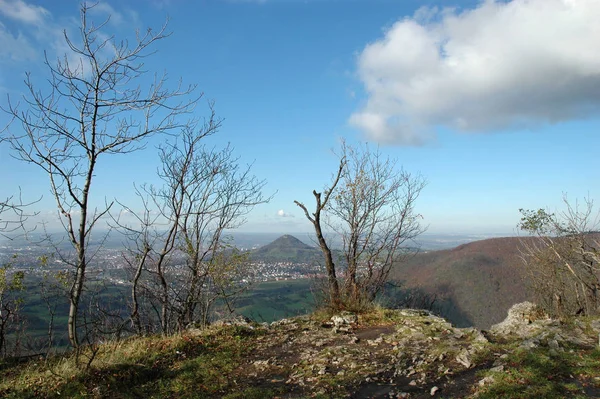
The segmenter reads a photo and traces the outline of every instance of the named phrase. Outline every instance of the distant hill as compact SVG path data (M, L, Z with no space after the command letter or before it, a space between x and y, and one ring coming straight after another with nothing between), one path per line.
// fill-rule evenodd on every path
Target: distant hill
M390 275L391 279L402 284L399 292L437 295L438 310L455 325L463 327L470 326L486 329L504 319L507 311L513 304L533 299L528 291L523 268L518 249L521 238L514 237L488 239L467 243L454 248L420 253L394 268ZM251 257L254 261L277 262L309 263L321 260L322 255L319 249L311 246L290 235L285 235L272 242L251 252ZM398 298L403 294L388 292L390 296Z
M321 254L320 249L308 245L291 235L283 235L274 241L251 252L251 259L255 261L276 262L311 263L318 259Z
M507 311L513 304L532 299L524 280L525 276L518 250L520 237L507 237L482 240L461 245L453 249L434 251L419 254L392 270L390 277L397 281L402 282L403 288L419 290L421 293L438 294L444 315L456 324L465 326L471 325L484 329L503 320Z

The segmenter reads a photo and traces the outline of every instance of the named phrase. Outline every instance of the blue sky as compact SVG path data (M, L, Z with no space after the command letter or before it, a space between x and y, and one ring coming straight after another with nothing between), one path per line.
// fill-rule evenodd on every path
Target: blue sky
M130 37L135 28L158 27L169 17L170 37L155 44L156 54L146 60L149 72L167 71L172 85L181 77L184 83L197 84L207 99L214 100L217 114L224 119L221 131L206 142L219 147L231 142L243 163L252 163L256 177L267 179L266 194L276 193L270 203L257 207L249 216L243 231L289 233L311 231L294 200L312 204L312 190L326 186L338 162L332 151L344 137L350 144L365 142L394 158L409 172L420 173L429 181L416 206L432 233L513 233L519 220L518 208L560 209L563 192L572 199L599 198L597 156L599 146L600 74L600 0L427 1L337 0L203 0L133 0L100 2L93 15L97 20L113 15L105 31L118 37ZM47 73L42 63L44 49L52 59L66 50L60 32L75 32L78 20L78 1L0 0L0 104L5 107L7 94L16 100L24 91L23 77L27 70L42 87ZM142 152L102 159L93 188L94 201L116 198L136 208L133 183L156 182L156 139ZM55 221L55 209L44 172L11 158L8 146L0 145L0 197L4 198L21 189L25 199L43 198L35 207L51 226ZM196 116L206 115L207 109L201 102ZM6 115L0 113L0 127L9 122Z

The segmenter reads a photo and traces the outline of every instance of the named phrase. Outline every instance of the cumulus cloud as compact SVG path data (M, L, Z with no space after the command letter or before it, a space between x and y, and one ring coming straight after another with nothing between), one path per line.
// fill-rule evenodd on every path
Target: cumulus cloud
M36 57L36 53L27 38L21 33L14 35L6 29L4 24L0 23L0 43L2 43L0 51L0 61L6 60L15 61L21 61L34 60Z
M358 74L368 96L365 105L350 117L349 123L363 131L371 139L382 143L416 145L429 139L435 126L442 126L466 132L494 131L510 128L533 128L545 124L587 117L597 113L600 102L600 2L596 0L488 0L469 10L459 11L452 9L422 8L411 17L398 21L385 32L384 37L366 46L358 57Z
M290 214L285 212L283 209L281 209L277 212L277 216L282 217L292 217L294 216Z
M0 0L0 13L14 20L25 23L38 25L42 23L46 17L50 15L49 11L40 6L29 4L21 0Z
M30 38L25 35L23 31L30 31L32 26L36 30L45 25L45 20L51 15L44 7L28 4L21 0L0 0L0 15L19 24L27 25L27 29L13 32L3 23L0 22L0 61L10 61L14 62L25 61L30 61L36 58L36 52Z
M43 7L31 4L24 0L0 0L0 18L5 17L6 23L0 22L0 63L16 63L26 61L34 61L42 56L44 51L48 51L49 59L66 55L71 68L84 76L91 71L89 62L86 58L72 52L64 37L65 30L76 46L81 46L78 33L77 18L71 18L67 24L56 22L50 12ZM129 30L131 26L139 26L139 18L137 13L133 10L125 8L121 13L108 3L104 2L90 3L89 17L99 23L110 17L110 21L114 28ZM109 58L113 56L115 50L109 45L102 49L101 54ZM95 33L99 41L111 39L109 35L99 31ZM9 74L8 69L0 72L0 82L6 79ZM72 9L73 14L77 13L78 8L76 4Z
M99 15L104 18L110 18L110 22L118 25L122 25L125 21L124 15L117 11L109 4L105 2L100 2L98 3L91 3L90 13L93 15Z

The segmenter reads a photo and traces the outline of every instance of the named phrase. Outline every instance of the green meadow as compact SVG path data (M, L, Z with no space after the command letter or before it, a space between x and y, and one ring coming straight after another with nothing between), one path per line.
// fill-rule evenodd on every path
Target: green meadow
M279 319L308 313L314 310L314 300L311 288L312 280L273 281L257 283L235 301L236 312L258 322L271 322ZM31 344L31 350L44 350L42 342L47 340L51 315L47 304L42 297L39 290L38 281L29 281L23 300L23 314L25 318L25 340ZM109 309L126 317L127 313L126 304L129 298L130 292L128 287L111 285L100 289L98 297L100 302ZM66 332L68 305L66 297L51 298L50 305L55 308L53 339L56 346L61 347L66 346L68 341ZM14 334L10 334L9 338L14 338Z

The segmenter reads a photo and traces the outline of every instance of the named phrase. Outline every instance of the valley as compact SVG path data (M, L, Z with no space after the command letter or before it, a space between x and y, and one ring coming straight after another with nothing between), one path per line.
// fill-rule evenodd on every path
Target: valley
M385 307L427 307L451 321L455 326L486 328L502 319L512 304L529 299L518 259L519 238L505 237L468 242L450 249L433 250L424 249L403 263L395 266L390 276L392 280L379 300ZM315 283L323 274L319 250L291 235L283 235L265 245L254 244L245 236L246 251L253 269L257 271L255 278L249 289L234 301L236 312L258 322L267 322L308 313L315 309ZM62 262L46 254L48 250L41 246L16 241L2 248L2 262L12 262L14 269L26 272L26 299L23 304L23 311L26 318L27 339L32 343L48 337L48 324L53 310L55 314L53 340L59 347L67 344L65 327L68 304L55 288L42 296L39 289L51 273L68 270ZM90 270L89 280L94 286L99 299L112 309L119 309L125 319L130 293L130 275L125 269L119 243L114 241L98 252L94 268ZM448 237L442 242L451 243L469 241L468 237ZM225 310L217 306L215 317L227 317Z

